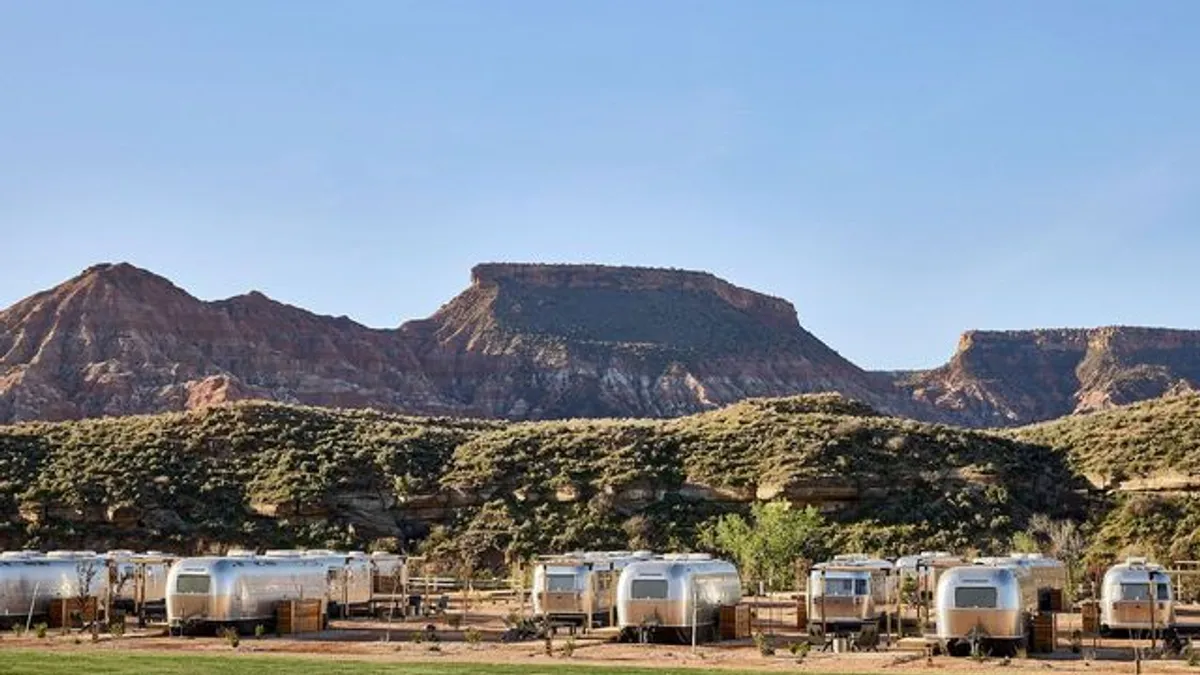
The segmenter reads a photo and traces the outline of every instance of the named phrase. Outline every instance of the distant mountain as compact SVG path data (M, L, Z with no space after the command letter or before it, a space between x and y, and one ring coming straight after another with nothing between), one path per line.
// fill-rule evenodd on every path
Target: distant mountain
M789 302L740 288L705 272L591 265L483 264L472 269L470 286L430 317L390 329L367 328L344 317L321 316L270 299L257 292L215 302L201 301L159 276L127 264L99 264L52 289L34 295L0 312L0 423L36 419L54 420L190 409L244 398L334 407L371 408L420 414L516 419L588 417L672 417L708 410L747 398L835 391L888 414L969 426L1014 426L1196 388L1200 378L1200 331L1139 328L966 333L948 365L922 372L875 373L862 370L802 328Z
M39 419L63 419L187 409L246 398L339 407L368 407L424 414L532 419L589 416L673 416L711 408L747 397L836 390L892 411L879 379L849 363L799 326L794 308L785 301L738 288L709 274L669 270L578 265L479 265L472 272L471 286L429 318L388 330L371 329L344 318L322 317L253 293L216 302L202 302L161 277L127 264L100 264L62 284L0 312L0 422Z
M1172 393L1182 393L1200 388L1200 331L1131 327L1107 327L1103 328L998 332L974 331L964 334L952 359L938 369L897 375L898 386L910 392L915 401L938 410L942 420L969 426L1016 426L1078 413L1088 413Z

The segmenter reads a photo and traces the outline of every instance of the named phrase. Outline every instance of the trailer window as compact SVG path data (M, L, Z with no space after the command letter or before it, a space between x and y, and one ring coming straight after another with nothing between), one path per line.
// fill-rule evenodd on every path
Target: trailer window
M824 594L827 596L840 597L862 596L867 594L867 579L849 579L825 578Z
M1157 594L1158 600L1163 601L1170 600L1170 588L1169 584L1162 583L1158 585L1157 590L1158 590Z
M638 580L634 579L631 585L631 599L635 600L658 599L666 599L668 596L668 584L666 580Z
M955 608L982 608L993 609L997 607L997 589L993 587L960 587L955 589Z
M210 577L206 575L190 575L182 574L177 577L176 586L176 592L180 594L205 594L209 593L210 587Z
M1120 597L1122 601L1148 601L1150 598L1149 584L1121 584L1121 590Z
M573 592L576 590L575 585L575 577L572 575L547 575L546 580L547 592Z

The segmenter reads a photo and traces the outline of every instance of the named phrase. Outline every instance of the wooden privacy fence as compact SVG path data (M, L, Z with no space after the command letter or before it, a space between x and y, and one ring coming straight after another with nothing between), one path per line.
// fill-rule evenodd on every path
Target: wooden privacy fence
M720 639L725 640L733 640L751 637L751 625L750 606L745 604L725 605L720 606L719 621Z
M1088 601L1081 604L1082 633L1087 634L1098 634L1100 631L1100 605L1095 601Z
M50 605L48 626L52 628L74 627L78 628L95 620L97 613L98 603L96 597L90 597L82 604L79 598L71 598L55 599Z
M323 603L321 599L308 599L304 600L288 600L280 602L277 608L276 615L277 629L280 634L292 634L314 632L322 630L324 622L322 607Z
M1051 612L1039 612L1034 616L1032 624L1032 641L1029 651L1033 653L1054 653L1056 642L1056 627L1055 614Z

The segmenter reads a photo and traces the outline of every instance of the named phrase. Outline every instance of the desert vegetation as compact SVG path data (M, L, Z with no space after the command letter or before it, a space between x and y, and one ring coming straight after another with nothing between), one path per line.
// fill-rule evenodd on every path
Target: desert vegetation
M669 420L587 420L517 423L428 418L259 403L243 403L183 413L0 427L0 506L4 516L0 530L5 547L168 547L189 552L235 546L367 546L378 538L486 570L544 551L588 546L694 550L716 546L704 533L729 516L751 517L752 503L780 499L820 515L820 533L806 549L815 556L837 549L898 552L929 547L999 551L1037 515L1082 521L1088 515L1082 480L1072 471L1065 454L1043 444L878 415L867 407L830 394L750 400L713 412Z

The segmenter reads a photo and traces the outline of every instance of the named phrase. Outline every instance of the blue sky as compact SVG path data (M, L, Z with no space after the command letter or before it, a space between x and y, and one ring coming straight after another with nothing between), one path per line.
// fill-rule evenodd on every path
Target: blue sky
M467 284L469 266L482 261L602 262L701 269L794 302L803 325L858 364L873 368L929 367L946 359L963 329L1138 324L1200 327L1195 261L1200 251L1200 2L1072 0L825 0L386 1L0 2L0 307L61 281L94 262L124 260L152 269L206 300L258 289L279 300L382 327L427 315Z

